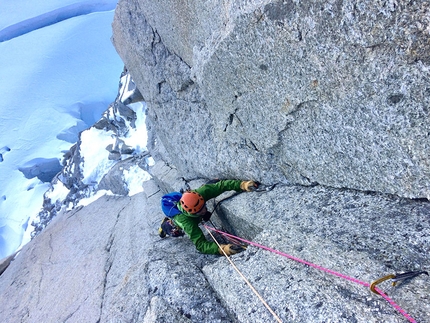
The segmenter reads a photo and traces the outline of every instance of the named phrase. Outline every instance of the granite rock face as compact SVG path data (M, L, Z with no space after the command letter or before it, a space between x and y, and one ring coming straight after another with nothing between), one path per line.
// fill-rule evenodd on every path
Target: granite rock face
M235 195L225 194L207 204L212 210L217 204L216 215L211 217L215 225L248 240L333 271L368 284L391 273L428 270L430 266L429 254L430 250L430 203L425 200L412 200L383 194L344 189L335 189L317 185L312 187L278 184L269 191L246 193ZM254 246L249 246L246 251L232 257L234 263L283 322L403 322L408 321L384 300L371 292L368 287ZM203 272L229 312L234 314L237 322L268 322L275 321L272 315L236 272L226 259L221 259L203 267ZM393 287L387 281L378 286L418 322L430 321L429 277L423 275ZM161 162L152 167L152 173L158 186L167 191L198 187L203 184L202 180L184 182L177 170Z
M0 277L0 316L3 322L130 322L159 323L176 322L186 323L197 322L233 322L214 291L210 286L202 271L203 266L214 261L218 256L198 255L189 239L184 238L160 240L157 231L160 217L159 202L161 192L151 181L145 183L145 192L131 197L103 197L90 205L57 215L47 228L26 245L18 256Z
M429 4L424 1L318 1L306 2L292 1L163 1L123 0L118 3L113 26L113 42L149 107L148 115L158 140L165 145L164 160L176 166L185 177L246 177L269 183L295 183L303 185L321 184L326 186L387 193L410 198L430 198L430 104L429 71L430 57Z
M143 184L144 192L130 197L103 197L87 206L61 213L25 247L0 277L0 316L8 322L89 322L198 323L205 322L258 323L275 322L274 317L223 256L199 254L187 237L160 239L157 229L163 216L158 203L165 189L176 190L187 185L194 189L202 184L202 180L183 182L175 170L159 163L153 167L154 179ZM207 203L210 209L219 202L212 219L217 227L224 227L244 238L353 278L368 283L390 273L429 269L430 203L422 201L415 201L378 194L328 188L279 185L269 191L220 196L215 203ZM230 258L282 322L407 322L405 318L380 296L370 292L369 288L254 246L249 246L247 250ZM378 286L418 322L428 322L430 318L429 277L422 275L393 287L387 281Z
M156 162L149 168L147 153L117 162L98 187L122 195L130 194L123 181L122 170L137 165L151 172L152 179L143 183L144 193L131 196L105 196L87 206L61 212L61 205L50 205L57 215L15 258L2 261L2 270L8 266L0 277L0 317L13 322L167 322L196 323L204 322L263 323L276 321L223 256L199 254L187 237L160 239L157 230L163 216L159 204L162 193L197 187L212 178L255 179L269 185L270 191L223 195L208 203L214 224L239 236L314 264L316 268L254 246L230 258L283 322L407 322L393 306L361 284L343 278L347 276L368 284L385 275L410 271L430 270L430 254L429 71L429 6L427 2L385 1L214 1L165 1L121 0L116 8L113 41L140 91L135 100L144 99L149 109L147 121L149 152ZM418 322L430 322L429 276L422 275L392 287L388 281L378 286ZM104 118L94 127L118 129L119 136L133 116L126 103L114 107L115 124ZM79 153L72 153L62 173L72 187L84 182L71 165L79 163ZM120 140L108 147L112 155L130 153ZM68 202L78 201L81 187ZM329 274L320 267L340 273L343 277Z
M401 199L372 194L363 194L356 191L328 189L320 186L305 188L294 186L277 186L271 192L242 194L221 204L223 217L240 237L246 237L255 242L344 275L369 283L389 273L428 269L430 265L428 258L430 247L428 236L430 207L429 203L418 202L410 203ZM406 322L404 318L382 299L370 293L369 288L304 264L255 247L248 247L247 251L234 257L235 263L263 296L266 302L276 307L276 312L283 322ZM228 302L228 308L236 314L239 322L269 322L273 317L250 292L248 288L227 289L228 284L241 285L241 278L236 274L229 283L222 279L232 271L224 259L204 268L210 283L223 299L235 299L237 302ZM378 286L419 322L429 321L430 316L428 276L424 276L393 288L387 281Z

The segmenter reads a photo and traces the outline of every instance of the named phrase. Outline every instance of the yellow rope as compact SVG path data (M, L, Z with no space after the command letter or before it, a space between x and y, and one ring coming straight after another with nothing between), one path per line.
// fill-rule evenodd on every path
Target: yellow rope
M250 288L263 304L275 318L277 322L282 323L282 322L275 312L273 311L267 303L258 292L252 285L248 280L240 271L233 262L230 258L221 247L217 240L215 238L210 231L206 228L207 231L218 246L219 248L230 263L237 272Z

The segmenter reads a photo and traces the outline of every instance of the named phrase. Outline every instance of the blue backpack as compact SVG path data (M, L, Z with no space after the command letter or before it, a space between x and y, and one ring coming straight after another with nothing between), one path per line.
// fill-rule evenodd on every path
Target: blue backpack
M181 197L182 197L182 193L178 192L172 192L162 196L161 201L161 206L162 210L166 217L164 218L158 231L161 238L165 238L167 235L173 237L179 237L184 235L184 232L178 227L173 223L172 218L176 215L182 213L177 206Z
M177 205L182 196L182 193L178 192L173 192L166 194L161 197L161 206L162 210L167 217L172 218L176 215L182 213L178 208Z

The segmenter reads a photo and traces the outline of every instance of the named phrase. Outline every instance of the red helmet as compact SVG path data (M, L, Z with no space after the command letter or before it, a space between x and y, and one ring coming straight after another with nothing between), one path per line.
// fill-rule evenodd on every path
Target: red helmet
M199 193L192 191L186 191L182 196L180 200L181 205L184 210L189 213L194 214L198 213L203 207L205 203L204 199L203 198Z

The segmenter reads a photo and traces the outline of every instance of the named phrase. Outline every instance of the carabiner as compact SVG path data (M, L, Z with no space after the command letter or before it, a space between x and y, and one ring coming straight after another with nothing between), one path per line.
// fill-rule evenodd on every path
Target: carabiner
M392 279L396 276L394 274L390 274L390 275L385 276L379 279L374 281L370 286L370 290L374 293L380 295L380 293L374 289L377 287L375 286L387 280Z
M391 279L392 281L392 286L396 286L397 282L409 279L412 279L422 274L429 275L428 272L424 271L409 271L411 272L407 272L399 274L391 274L383 277L375 281L370 285L370 289L373 293L380 294L380 293L376 291L375 286L387 280Z

